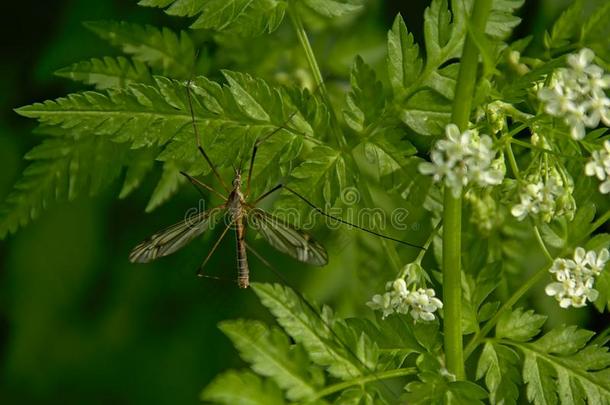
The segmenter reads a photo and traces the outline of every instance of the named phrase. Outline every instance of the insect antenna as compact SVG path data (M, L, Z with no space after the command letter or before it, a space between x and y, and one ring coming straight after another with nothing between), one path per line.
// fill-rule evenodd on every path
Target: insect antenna
M254 201L251 205L255 205L259 202L273 193L283 188L291 193L300 199L313 209L322 215L328 218L343 224L354 227L360 230L379 237L405 245L423 250L426 250L426 248L409 242L376 232L358 225L349 222L325 212L299 193L284 184L281 183L263 194Z
M377 372L360 359L358 356L319 313L315 307L298 289L294 288L288 280L268 261L253 248L250 245L246 244L247 249L259 260L284 284L293 290L306 306L322 323L331 335L340 343L350 356L354 358L364 370L374 377L375 381L381 384L394 398L398 399L400 397L381 379L377 378ZM353 375L354 379L359 376ZM337 355L333 352L330 352L335 356Z

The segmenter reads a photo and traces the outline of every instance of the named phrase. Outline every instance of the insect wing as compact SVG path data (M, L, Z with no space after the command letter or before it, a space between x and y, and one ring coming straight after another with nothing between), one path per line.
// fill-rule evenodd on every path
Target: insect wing
M147 263L156 259L173 253L181 248L208 229L211 224L211 220L220 209L220 207L196 214L193 218L187 218L180 222L166 228L156 233L146 240L137 245L131 252L129 256L130 261L136 263Z
M322 266L328 264L328 255L325 248L317 242L308 234L302 231L272 215L258 208L253 208L248 213L248 218L253 228L257 230L267 241L272 246L279 251L289 255L302 262L317 266Z

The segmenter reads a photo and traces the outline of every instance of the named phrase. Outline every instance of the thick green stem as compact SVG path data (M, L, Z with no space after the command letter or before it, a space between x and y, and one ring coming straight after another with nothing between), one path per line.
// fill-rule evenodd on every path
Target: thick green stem
M455 375L458 380L465 378L461 323L462 315L461 302L462 298L461 283L461 196L454 197L450 189L446 188L444 197L443 228L443 298L445 307L444 316L444 343L448 370ZM463 131L467 129L474 95L479 55L478 49L471 37L467 36L464 46L454 100L452 115L452 121ZM491 8L491 0L475 0L471 21L471 27L475 32L484 33L488 15Z

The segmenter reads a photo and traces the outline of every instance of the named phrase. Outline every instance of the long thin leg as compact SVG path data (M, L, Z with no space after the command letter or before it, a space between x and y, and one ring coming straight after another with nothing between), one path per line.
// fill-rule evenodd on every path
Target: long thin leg
M414 244L379 233L341 219L325 212L312 203L299 193L287 186L280 183L279 184L256 199L252 205L255 205L263 199L282 188L288 191L300 199L313 209L324 216L331 219L356 228L367 233L409 246L424 250L426 250L424 247Z
M197 179L182 171L179 172L185 177L195 186L197 190L201 192L201 191L197 186L203 187L204 188L211 192L215 193L219 196L226 202L227 198L212 187L204 183Z
M286 129L285 126L287 123L291 121L298 111L297 109L291 113L286 121L282 125L278 127L268 134L263 137L259 139L255 142L251 156L248 174L247 185L245 196L246 198L250 194L251 186L251 181L255 159L258 148L261 144L267 140L272 136L277 133L282 129Z
M257 198L252 204L253 205L255 205L265 198L272 194L278 190L285 187L284 185L280 183L274 187Z
M245 196L246 199L249 195L251 190L251 181L253 170L254 163L256 154L258 149L258 140L254 145L251 157L250 164L248 172L247 186Z
M201 276L204 268L207 263L210 259L213 254L220 244L223 239L226 235L228 231L234 223L234 221L231 221L225 228L220 236L206 257L204 261L198 270L197 275Z
M376 381L380 383L391 393L393 392L384 381L375 377L376 371L361 360L358 356L341 337L335 331L332 327L320 314L318 309L297 289L293 287L283 275L254 249L246 243L246 248L259 260L268 268L272 271L277 278L286 286L290 287L307 307L322 323L327 329L330 334L334 336L334 337L353 358L367 370L374 376Z
M226 190L229 194L230 190L218 172L215 166L211 161L201 144L200 137L195 120L195 117L190 90L191 79L187 83L186 90L188 103L191 116L192 123L195 135L198 149L208 164L211 168L214 174L221 184L225 190Z

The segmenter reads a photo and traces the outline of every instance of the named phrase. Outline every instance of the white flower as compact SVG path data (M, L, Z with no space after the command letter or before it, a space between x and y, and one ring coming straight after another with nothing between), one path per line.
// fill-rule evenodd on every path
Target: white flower
M544 110L550 115L563 118L565 123L570 127L570 134L573 139L580 140L585 137L585 127L594 128L601 122L610 127L610 100L606 95L604 90L610 88L610 76L605 74L602 68L592 63L595 56L592 50L584 48L578 54L572 54L567 57L568 67L558 69L554 78L549 86L538 89L538 99L544 104Z
M568 179L568 187L565 187L564 181L557 171L552 170L544 181L539 178L525 184L519 195L519 203L513 206L510 213L520 221L529 215L532 216L539 216L544 222L550 222L553 218L565 215L571 215L575 209L571 192L572 187L571 180Z
M415 284L412 284L412 288L410 291L406 282L402 277L386 284L387 291L384 295L375 294L367 305L374 310L378 310L382 311L382 319L393 313L410 314L414 321L431 321L435 319L434 312L443 307L442 301L435 297L434 289L415 288Z
M594 276L598 276L599 275L610 258L610 253L607 249L603 249L599 252L599 256L595 251L589 251L586 255L586 259L590 267L591 271Z
M371 300L367 304L371 309L376 310L382 310L382 319L393 313L394 311L392 303L392 296L390 293L386 293L382 295L377 294L373 296Z
M599 297L599 292L593 288L595 279L601 272L610 258L610 253L607 249L603 249L598 253L594 251L585 251L581 246L575 249L573 259L556 258L549 270L550 273L554 275L556 281L547 285L545 289L546 294L555 298L558 302L561 308L576 307L582 307L586 305L588 301L594 301Z
M604 141L602 149L593 151L590 159L585 166L585 174L588 176L596 176L601 182L599 186L599 190L602 194L606 194L610 192L610 141Z
M492 139L486 135L479 136L475 130L470 130L460 133L459 128L454 124L448 124L445 129L445 138L438 141L431 152L431 162L424 162L419 165L420 173L427 175L432 175L435 182L443 181L446 187L450 189L454 197L460 197L463 188L472 183L476 184L482 187L500 184L504 178L505 167L495 160L495 152Z

